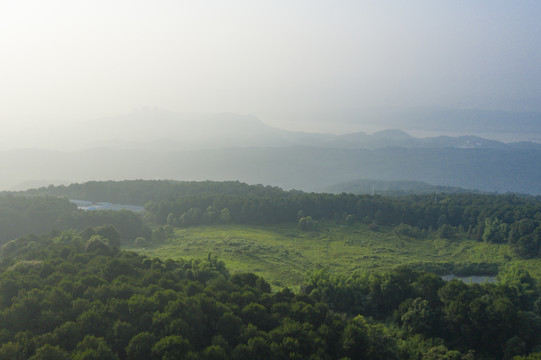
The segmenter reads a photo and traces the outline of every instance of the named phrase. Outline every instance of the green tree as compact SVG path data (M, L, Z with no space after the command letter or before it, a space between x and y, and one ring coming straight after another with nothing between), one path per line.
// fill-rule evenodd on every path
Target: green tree
M187 353L191 348L190 343L180 335L170 335L172 336L167 336L161 339L155 343L152 349L153 355L158 358L164 360L171 360L182 359Z
M513 360L541 360L541 352L537 352L527 355L521 356L517 356L513 357Z
M101 226L99 226L94 229L96 235L99 235L108 240L109 245L112 246L120 247L121 243L120 244L120 239L121 237L119 232L113 225L109 224Z
M515 336L511 338L505 343L503 360L510 360L514 358L515 356L519 355L523 355L526 351L526 343L520 338L521 337Z
M219 218L221 223L227 224L231 222L231 213L229 209L228 208L224 208L220 211L220 215Z
M40 348L39 348L33 356L28 359L31 360L69 360L71 359L68 352L62 349L58 346L54 346L47 344Z
M166 219L166 221L167 225L176 226L178 221L177 217L173 213L169 213Z
M73 360L118 360L118 356L114 354L110 347L103 338L99 338L91 335L87 335L76 347L73 353Z
M148 246L149 244L146 238L142 237L137 237L134 242L134 245L137 247L142 247L144 248Z
M342 338L342 347L346 355L352 359L362 359L366 358L369 346L369 339L366 320L360 315L349 321L344 330Z
M271 347L267 340L259 335L248 340L247 344L240 344L236 346L231 355L231 359L238 360L267 360L272 358L272 352Z
M126 355L129 360L146 360L152 358L152 348L155 342L156 338L154 334L147 332L141 332L133 337L130 341L126 347Z
M68 321L57 327L54 331L54 335L58 340L58 344L64 349L70 351L74 349L82 337L80 325L72 321Z
M473 354L470 353L465 356L458 351L452 350L447 349L447 347L443 345L439 345L431 348L424 354L422 360L473 360Z
M438 229L438 236L443 239L449 239L453 238L456 234L457 230L456 228L448 224L442 224Z
M10 341L5 343L0 347L0 360L24 360L21 356L20 346L16 343Z
M531 258L539 255L539 252L541 240L541 228L536 221L529 219L522 219L515 222L511 225L508 242L510 246L518 256L525 258Z
M304 231L313 230L315 223L311 216L307 216L299 219L298 224L299 229L303 230Z
M220 346L218 345L211 345L204 349L202 352L200 359L205 360L227 360L228 358L226 351Z
M108 240L100 235L94 235L86 242L85 247L85 252L96 252L100 254L106 255L110 255L112 252L112 250Z
M401 319L403 327L410 333L421 333L429 335L432 329L433 324L435 320L435 315L428 302L428 301L420 298L416 298L411 304L406 312L402 315Z
M486 218L482 238L484 242L496 243L500 243L504 242L507 237L507 234L502 234L502 230L506 229L500 225L504 225L496 218Z

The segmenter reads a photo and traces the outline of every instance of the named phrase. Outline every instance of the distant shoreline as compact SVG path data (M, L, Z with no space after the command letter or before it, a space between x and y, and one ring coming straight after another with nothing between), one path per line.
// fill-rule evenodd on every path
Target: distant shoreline
M79 209L87 211L96 210L116 210L114 211L122 210L126 210L134 212L144 212L145 210L143 206L132 205L120 204L115 204L107 202L98 202L94 203L91 201L80 200L74 199L70 199L69 202L76 204Z

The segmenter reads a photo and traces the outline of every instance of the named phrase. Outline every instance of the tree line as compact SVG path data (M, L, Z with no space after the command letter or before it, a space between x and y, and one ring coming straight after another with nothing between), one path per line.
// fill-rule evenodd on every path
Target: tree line
M230 223L259 225L298 222L302 229L313 229L313 221L324 219L346 224L361 222L369 224L375 229L379 226L395 226L397 232L406 236L421 237L432 232L443 238L451 239L458 234L479 241L509 244L518 256L525 258L541 256L541 200L536 197L523 197L515 195L477 194L445 194L419 195L403 197L385 197L368 195L307 193L295 193L283 192L281 196L235 195L225 194L187 196L158 202L150 202L145 205L145 209L156 223L182 227L206 224Z
M541 198L529 196L486 194L439 194L392 197L346 194L307 193L299 191L285 191L277 187L244 184L236 181L220 182L207 181L203 182L155 181L134 180L116 182L110 181L47 187L18 194L0 196L0 218L1 226L0 241L6 241L29 232L41 232L50 230L52 226L58 229L102 225L105 218L114 218L114 224L127 242L139 237L151 238L147 225L156 224L183 227L209 224L228 223L257 225L296 222L305 230L313 230L315 222L324 219L349 224L360 222L370 224L373 229L383 226L394 226L397 233L407 236L422 237L433 232L443 238L453 239L457 234L479 241L508 244L518 256L525 258L541 256ZM146 220L129 214L89 212L76 212L73 205L57 196L95 201L106 201L130 204L145 204L147 215Z

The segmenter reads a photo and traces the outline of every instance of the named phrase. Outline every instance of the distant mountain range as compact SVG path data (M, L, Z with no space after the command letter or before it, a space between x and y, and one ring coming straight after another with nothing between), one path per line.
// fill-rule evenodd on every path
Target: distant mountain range
M370 135L361 132L343 135L290 132L269 127L253 117L228 114L202 115L177 114L156 110L150 110L125 117L97 121L79 126L76 134L64 142L76 140L80 150L61 151L34 149L0 151L0 160L3 170L0 180L0 189L19 190L29 187L93 180L151 179L207 180L238 180L253 184L258 183L310 191L320 191L336 184L362 179L374 179L384 181L418 181L445 187L458 187L490 192L512 192L541 194L541 144L530 142L506 143L474 136L443 136L424 138L413 137L400 130L385 130Z
M373 149L386 147L431 148L455 147L460 148L503 148L507 147L522 148L541 148L541 144L533 142L503 142L487 139L474 134L486 133L511 134L521 133L521 138L534 138L538 135L541 143L541 114L535 119L518 113L513 117L506 113L494 113L495 118L492 124L487 119L491 113L475 111L461 112L409 111L369 114L364 119L360 118L359 122L363 123L371 119L376 123L389 129L403 129L378 131L370 135L364 132L358 132L342 135L312 133L309 128L304 132L287 131L268 126L257 118L249 115L225 114L175 113L157 109L147 109L123 116L107 118L81 123L55 130L45 136L39 136L36 143L26 147L74 151L95 148L103 148L119 150L132 149L159 151L168 151L214 149L238 147L271 147L304 146L331 148ZM413 137L408 134L418 132L422 129L428 133L437 133L438 136ZM401 113L405 118L396 118Z
M473 135L484 138L499 140L505 142L517 142L522 141L541 142L541 112L500 111L477 109L458 109L435 107L428 107L424 108L369 108L345 109L313 114L309 120L322 123L334 118L339 123L359 126L371 132L387 129L401 129L414 136L425 137L444 135L452 136Z

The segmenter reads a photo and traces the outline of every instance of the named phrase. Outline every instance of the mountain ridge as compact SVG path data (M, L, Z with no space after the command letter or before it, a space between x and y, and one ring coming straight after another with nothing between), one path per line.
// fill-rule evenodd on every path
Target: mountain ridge
M380 148L390 146L417 147L462 147L466 148L485 147L518 147L541 148L541 144L534 142L504 142L480 136L474 131L468 133L468 129L479 130L476 126L465 127L463 133L452 135L443 131L435 135L425 136L416 135L415 131L420 126L407 123L408 116L402 121L394 121L392 116L386 120L381 120L380 126L385 128L370 134L365 131L357 131L340 134L310 132L309 127L304 131L291 131L270 126L255 116L229 113L177 113L159 109L145 109L133 113L67 125L58 129L51 127L49 136L42 136L43 129L29 128L17 134L13 134L11 141L18 145L11 149L32 148L72 151L100 147L115 149L139 149L161 151L194 150L240 147L270 147L303 146L349 148ZM519 121L514 129L525 132L532 130L531 135L536 132L530 120L527 128L521 129ZM501 121L495 121L494 127L485 127L494 131L502 128ZM440 128L444 130L454 129L440 125L427 126L427 130ZM455 123L464 125L463 119L456 119ZM33 142L28 142L33 138L37 139Z
M444 136L421 138L413 137L404 130L390 129L369 134L362 132L339 135L295 132L271 128L253 116L229 114L199 115L205 125L194 129L204 135L206 140L201 143L194 133L182 131L182 127L195 119L178 122L179 114L152 110L137 117L125 116L118 122L110 119L91 123L78 129L81 135L71 139L84 145L83 133L92 138L89 128L109 140L95 141L82 149L56 150L24 149L0 151L0 161L3 165L3 175L0 179L0 189L8 190L30 181L73 182L82 182L92 180L152 179L199 180L236 180L256 184L264 184L308 191L315 191L336 184L363 178L370 178L382 181L420 181L441 186L458 187L488 192L508 192L541 194L541 144L529 142L507 143L471 135L454 137ZM149 120L156 125L148 128L147 138L137 139L138 130L129 126L147 129Z

